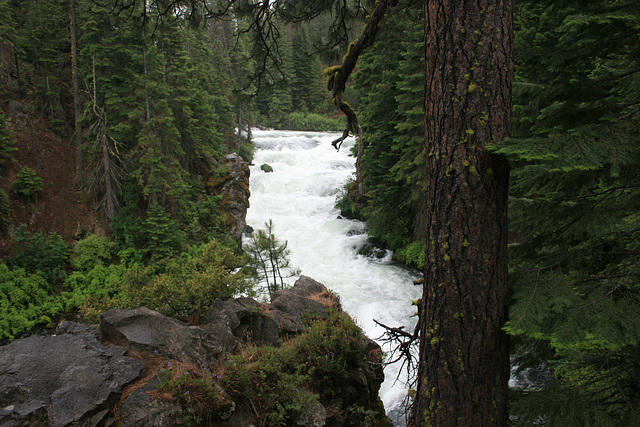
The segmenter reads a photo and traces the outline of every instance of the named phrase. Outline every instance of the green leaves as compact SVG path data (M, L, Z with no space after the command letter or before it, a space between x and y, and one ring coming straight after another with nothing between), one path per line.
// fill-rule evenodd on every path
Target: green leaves
M0 263L0 340L16 338L21 333L38 325L50 327L54 325L58 318L64 311L64 305L61 297L50 295L50 285L44 278L37 274L30 274L20 267L10 270L4 263Z

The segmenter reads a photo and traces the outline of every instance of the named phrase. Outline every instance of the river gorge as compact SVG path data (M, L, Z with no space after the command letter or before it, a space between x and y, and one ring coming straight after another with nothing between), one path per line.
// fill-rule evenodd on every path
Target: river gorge
M251 168L250 186L251 190L250 207L247 213L247 224L255 229L264 228L265 221L273 221L273 234L280 240L288 242L291 264L303 274L323 283L340 297L343 307L356 321L370 338L377 339L385 332L374 320L393 327L404 325L410 332L415 324L415 307L410 303L421 296L421 287L414 285L412 281L419 277L418 273L392 261L390 252L381 257L360 256L357 251L369 240L364 222L341 217L334 205L346 182L355 174L355 159L348 154L355 141L349 138L338 152L330 144L337 137L338 133L268 130L256 130L253 136L256 150ZM385 379L380 394L388 414L396 425L402 424L401 405L408 391L402 381L396 381L399 368L398 364L385 367ZM274 169L268 174L260 169L265 163Z

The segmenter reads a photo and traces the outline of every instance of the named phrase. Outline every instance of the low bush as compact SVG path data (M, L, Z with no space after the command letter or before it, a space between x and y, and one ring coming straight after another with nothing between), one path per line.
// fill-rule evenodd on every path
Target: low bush
M55 295L51 295L51 287L47 280L38 274L29 273L23 268L10 269L3 262L0 266L0 340L12 340L24 332L40 325L51 328L65 311L65 305L62 297Z
M131 306L122 293L123 276L129 270L122 264L113 264L107 265L97 264L90 270L85 272L81 271L74 271L65 279L65 287L68 291L64 293L66 308L68 312L78 309L84 320L90 323L98 323L101 313L112 308L119 308Z
M312 113L293 113L288 116L286 128L291 130L304 131L340 131L344 129L345 125L345 118L331 118L324 115Z
M234 273L235 269L240 266L240 258L217 241L213 240L206 244L194 249L191 253L168 259L161 263L164 272L155 275L152 267L134 267L125 274L122 293L133 307L143 306L156 310L164 315L196 323L216 298L225 298L251 291L252 283L241 273Z
M394 257L397 261L414 267L419 269L423 269L425 264L426 248L425 242L421 241L414 241L407 245L397 250L397 251Z
M245 399L253 401L261 416L264 425L290 425L292 421L291 417L299 413L304 409L320 402L325 403L334 397L335 392L344 388L345 384L351 381L349 373L352 368L359 365L364 356L362 348L362 332L348 315L341 311L331 310L328 318L324 320L309 318L307 332L286 342L279 348L250 346L238 355L233 357L225 366L220 377L221 384L234 399Z
M232 410L233 402L217 383L211 370L201 361L191 363L183 361L169 361L165 369L161 374L161 382L155 394L167 400L179 403L183 413L182 425L213 425L222 420L225 414L229 414Z
M23 268L30 274L38 273L50 283L52 284L64 276L65 272L64 268L70 253L70 249L69 245L65 243L61 236L54 232L52 232L47 235L40 233L30 233L27 228L26 224L22 224L17 230L12 240L12 253L8 258L9 264L14 268Z
M76 271L70 275L66 282L66 287L73 290L73 303L78 305L82 314L91 321L97 321L101 312L114 308L135 308L143 306L156 311L166 316L177 318L190 323L197 323L200 318L216 299L236 296L240 294L253 295L253 283L243 272L235 272L240 265L241 258L233 253L230 249L214 239L205 244L192 248L190 252L164 259L156 264L147 266L136 264L126 267L122 264L114 264L107 266L98 266L86 273Z
M90 235L77 242L69 260L72 267L76 270L85 271L89 271L97 265L108 265L113 259L115 255L115 243L105 236Z

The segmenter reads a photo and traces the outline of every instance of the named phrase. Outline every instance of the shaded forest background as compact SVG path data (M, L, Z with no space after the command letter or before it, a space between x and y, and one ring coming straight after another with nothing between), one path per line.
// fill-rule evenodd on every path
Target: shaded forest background
M335 130L341 127L326 89L323 70L340 52L328 45L318 30L331 24L328 14L311 23L273 23L279 44L270 51L260 50L245 11L229 10L223 20L206 20L191 8L156 9L160 4L142 8L142 3L117 11L111 2L45 0L28 2L4 0L0 2L0 90L2 97L0 104L0 210L1 290L0 339L5 342L69 316L92 322L104 308L143 305L195 323L202 311L213 299L252 291L252 276L236 270L245 264L237 236L231 236L220 198L207 185L231 171L218 160L234 151L250 163L253 150L250 140L252 126L274 127L304 130Z
M0 321L5 340L71 313L88 319L112 305L158 304L177 282L186 284L172 296L177 306L163 308L167 314L188 318L200 282L217 287L220 296L250 289L248 280L232 272L243 263L217 217L217 200L206 193L202 177L222 155L235 151L249 161L248 126L317 130L340 130L321 69L339 62L345 50L322 39L333 21L327 13L308 23L277 23L280 63L259 49L240 10L223 21L195 19L186 8L160 18L159 11L123 11L119 16L91 1L0 0L0 71L1 85L0 156L1 164L0 223L6 233L1 245L6 264L0 267L3 314ZM513 391L511 411L524 426L544 419L550 425L634 425L640 403L640 325L638 283L640 272L640 153L638 119L640 112L640 10L636 1L593 1L565 0L546 5L524 0L516 2L514 109L513 139L494 143L494 150L510 158L510 289L508 332L511 336L513 365L523 372L538 372L542 380ZM365 220L372 235L401 261L422 268L424 264L426 157L424 138L423 2L409 1L389 11L374 46L362 55L346 96L358 112L364 133L361 164L365 193L361 198L352 182L338 202L342 210ZM77 60L78 104L74 102L73 57ZM356 12L350 22L356 34L362 23ZM75 9L75 26L71 26L71 4Z

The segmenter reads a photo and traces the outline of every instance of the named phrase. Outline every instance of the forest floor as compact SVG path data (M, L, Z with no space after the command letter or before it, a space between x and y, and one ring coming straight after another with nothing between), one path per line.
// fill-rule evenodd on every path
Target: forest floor
M25 113L24 103L14 100L0 106L8 119L11 136L17 150L13 154L13 161L6 165L0 173L0 188L9 195L9 187L20 170L26 166L36 171L43 181L43 189L33 201L11 200L15 226L26 223L30 231L46 233L54 231L62 236L68 242L78 235L80 230L84 232L99 233L102 228L88 198L87 191L76 189L76 151L72 144L72 136L62 136L52 132L50 122L36 115ZM0 240L0 257L5 258L10 250L10 236L3 236Z

